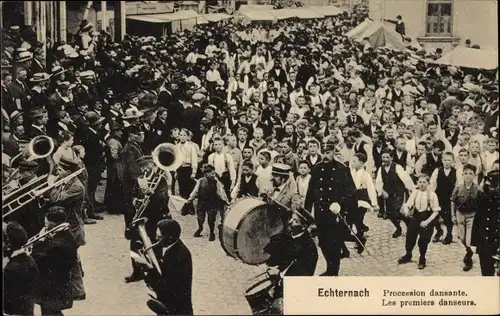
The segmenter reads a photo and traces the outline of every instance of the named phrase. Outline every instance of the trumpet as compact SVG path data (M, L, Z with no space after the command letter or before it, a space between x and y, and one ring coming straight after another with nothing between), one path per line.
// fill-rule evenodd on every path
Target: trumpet
M13 196L17 193L24 191L28 188L32 187L35 184L39 184L35 186L35 187L11 200L7 203L2 206L2 218L4 219L11 214L15 212L24 206L30 203L35 199L41 196L55 187L58 187L69 182L69 181L78 176L85 170L82 168L77 171L57 181L52 184L48 184L47 179L48 175L43 176L35 179L26 185L12 193L7 196L9 198ZM7 197L2 200L7 200Z
M41 230L38 234L30 238L25 245L24 244L21 248L25 253L30 254L31 254L33 247L36 243L44 241L44 240L53 238L57 233L64 231L69 230L69 223L63 223L57 226L56 226L50 230L46 231L45 228Z
M146 178L148 187L147 188L149 192L141 199L134 199L134 205L136 205L136 211L132 223L141 218L150 201L152 194L156 191L160 184L165 172L174 171L181 166L183 160L177 148L172 143L164 143L157 146L152 153L153 161L156 166Z

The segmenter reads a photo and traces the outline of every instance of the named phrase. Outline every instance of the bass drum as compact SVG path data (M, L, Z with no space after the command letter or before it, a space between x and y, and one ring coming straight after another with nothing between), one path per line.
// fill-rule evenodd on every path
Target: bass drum
M273 208L263 201L252 197L247 197L237 201L231 205L224 218L222 228L221 244L226 253L236 259L250 265L258 265L263 263L269 258L268 254L264 252L264 248L269 242L271 236L283 232L285 227L281 212Z

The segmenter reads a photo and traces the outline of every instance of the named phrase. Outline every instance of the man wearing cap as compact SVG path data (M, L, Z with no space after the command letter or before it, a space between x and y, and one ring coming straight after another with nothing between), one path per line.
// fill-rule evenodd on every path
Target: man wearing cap
M42 211L38 206L37 201L34 200L29 203L23 206L22 208L6 218L6 220L13 220L18 222L25 229L27 234L29 238L37 234L43 226L43 215ZM38 167L38 163L34 161L22 160L19 163L19 185L22 186L26 184L36 178L36 172Z
M309 232L308 229L315 221L313 216L303 208L298 208L292 215L288 223L288 227L289 234L278 234L271 236L270 242L264 247L264 252L268 253L270 256L266 263L268 276L277 283L274 294L274 302L271 308L279 314L282 314L283 284L283 276L313 276L315 271L318 259L318 251L316 245Z
M44 241L33 248L32 256L36 262L40 273L40 278L37 303L41 308L41 315L62 315L62 311L72 307L74 298L73 283L74 272L80 268L77 250L79 245L70 231L65 230L56 233L54 237ZM48 211L45 217L45 231L51 230L57 226L68 222L67 217L67 210L59 206L52 206Z
M110 133L109 131L109 136L106 140L106 146L105 150L107 169L106 167L107 175L106 179L107 183L104 202L108 213L115 214L123 214L123 205L122 207L123 193L122 189L125 167L122 163L121 155L123 147L121 142L123 134L123 125L117 121L111 121L109 125Z
M8 40L3 42L4 49L1 54L1 59L4 60L8 61L9 64L12 65L14 61L14 57L13 56L15 49L15 44L11 41Z
M86 244L85 235L83 209L83 204L86 192L85 187L78 177L74 177L63 185L54 188L48 192L48 196L53 206L59 206L63 207L66 214L66 220L70 225L70 230L76 242L77 248ZM80 258L78 257L76 266L72 268L71 279L71 283L73 298L80 300L85 299L85 291L83 281L83 276ZM62 156L57 166L58 179L62 179L79 170L80 166L74 161Z
M3 221L3 248L4 260L8 256L8 263L4 265L3 272L4 287L3 288L3 311L5 315L34 315L34 306L36 302L37 294L37 283L39 282L40 274L37 265L32 256L23 251L21 247L25 245L28 240L27 232L17 223Z
M30 112L32 120L32 123L29 134L31 138L38 136L46 135L47 133L46 129L46 125L48 121L48 117L47 113L44 109L40 108L35 108Z
M104 168L104 152L103 143L100 138L99 134L104 118L100 117L95 111L89 111L85 114L85 118L88 123L88 128L82 136L80 143L85 149L86 154L83 160L88 173L88 178L87 197L88 201L87 216L91 219L103 220L102 216L95 214L100 208L102 211L102 205L97 205L95 198L95 193L101 178L101 174Z
M305 209L310 211L314 208L314 213L318 230L319 245L327 262L327 270L321 275L328 276L338 276L340 267L341 253L347 233L347 226L344 221L346 212L357 207L357 204L354 197L356 191L356 187L352 178L349 168L337 161L334 157L336 144L333 142L327 142L324 147L324 161L313 167L304 205Z

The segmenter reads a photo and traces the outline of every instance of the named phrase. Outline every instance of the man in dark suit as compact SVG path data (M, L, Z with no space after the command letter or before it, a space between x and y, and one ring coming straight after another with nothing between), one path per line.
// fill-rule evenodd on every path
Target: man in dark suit
M281 61L282 62L281 58L276 58L274 62L274 64L273 68L270 72L269 75L270 79L272 79L280 83L280 85L284 85L287 81L287 75L285 71L282 67Z
M27 70L23 68L17 68L16 73L16 78L12 82L9 87L13 97L15 104L16 109L25 111L25 113L30 110L32 106L31 102L31 93L26 83L27 77Z
M95 193L98 185L101 179L101 174L104 168L104 144L98 135L104 118L99 116L95 111L89 111L85 114L85 118L88 123L88 128L81 141L81 145L85 148L85 156L83 160L88 173L88 182L87 195L88 203L87 214L88 218L93 219L101 220L104 218L96 213L99 206L95 200Z
M4 255L10 259L3 270L4 285L3 290L4 305L3 310L5 315L34 315L34 307L37 295L37 285L40 276L38 268L34 259L20 248L28 241L26 232L21 225L15 222L3 223L4 246Z
M53 238L37 244L33 250L32 255L36 262L40 273L39 294L38 303L41 307L41 315L63 315L61 311L73 307L73 297L71 281L71 271L77 264L77 244L73 235L69 230L59 231ZM59 207L55 207L46 214L46 229L49 230L66 222L66 213Z
M356 191L356 188L348 167L341 163L335 160L334 155L336 144L333 142L327 142L324 147L324 161L313 168L305 201L305 209L310 211L314 207L315 217L318 230L319 244L327 263L327 270L321 275L326 276L338 276L340 267L341 253L347 233L347 226L341 217L345 215L348 210L356 208L357 204L353 197Z
M160 242L159 247L155 248L156 255L160 262L161 275L154 269L148 269L146 275L145 281L154 291L157 296L157 301L161 302L162 306L165 311L160 314L177 315L193 315L192 298L192 283L193 267L191 254L189 250L180 239L181 229L179 223L171 219L165 219L158 222L157 237ZM148 306L152 307L149 301Z
M299 207L292 215L288 223L289 227L287 230L290 233L282 233L271 236L270 242L265 246L264 251L270 255L269 259L265 263L269 267L267 271L271 279L277 282L274 294L274 301L271 308L277 311L282 311L283 287L282 276L313 276L315 271L318 259L318 251L315 243L308 230L309 227L314 223L314 219L312 215L304 209Z
M29 135L32 139L33 138L37 136L47 135L46 127L48 120L48 115L46 111L44 109L40 108L34 108L30 113L30 115L32 119L32 123Z
M67 110L71 107L73 107L73 103L69 97L70 93L69 92L70 82L66 81L58 83L56 90L48 98L48 104L46 105L49 116L49 118L55 118L58 112Z
M182 123L179 119L183 114L185 109L183 105L178 98L179 92L178 93L179 88L177 83L171 82L168 90L164 88L160 88L160 92L158 97L158 101L161 106L165 108L169 111L169 115L167 119L168 125L172 127L182 127ZM192 99L193 91L186 91L185 96L188 101Z

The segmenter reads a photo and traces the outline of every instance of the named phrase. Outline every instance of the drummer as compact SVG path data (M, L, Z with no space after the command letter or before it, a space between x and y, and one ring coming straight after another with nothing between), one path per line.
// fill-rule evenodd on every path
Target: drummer
M291 214L290 210L295 210L301 203L297 188L297 185L293 177L291 166L281 163L274 163L272 167L272 182L273 188L264 195L264 199L270 204L276 207L281 211L285 211L283 219L285 224L289 221Z
M277 282L274 292L274 301L271 314L282 313L283 285L282 278L285 276L313 276L315 271L318 259L318 251L315 243L309 233L308 229L314 222L314 218L309 212L302 208L298 208L292 215L288 225L289 235L284 233L273 235L264 249L270 256L266 263L268 267L267 272L270 279Z

